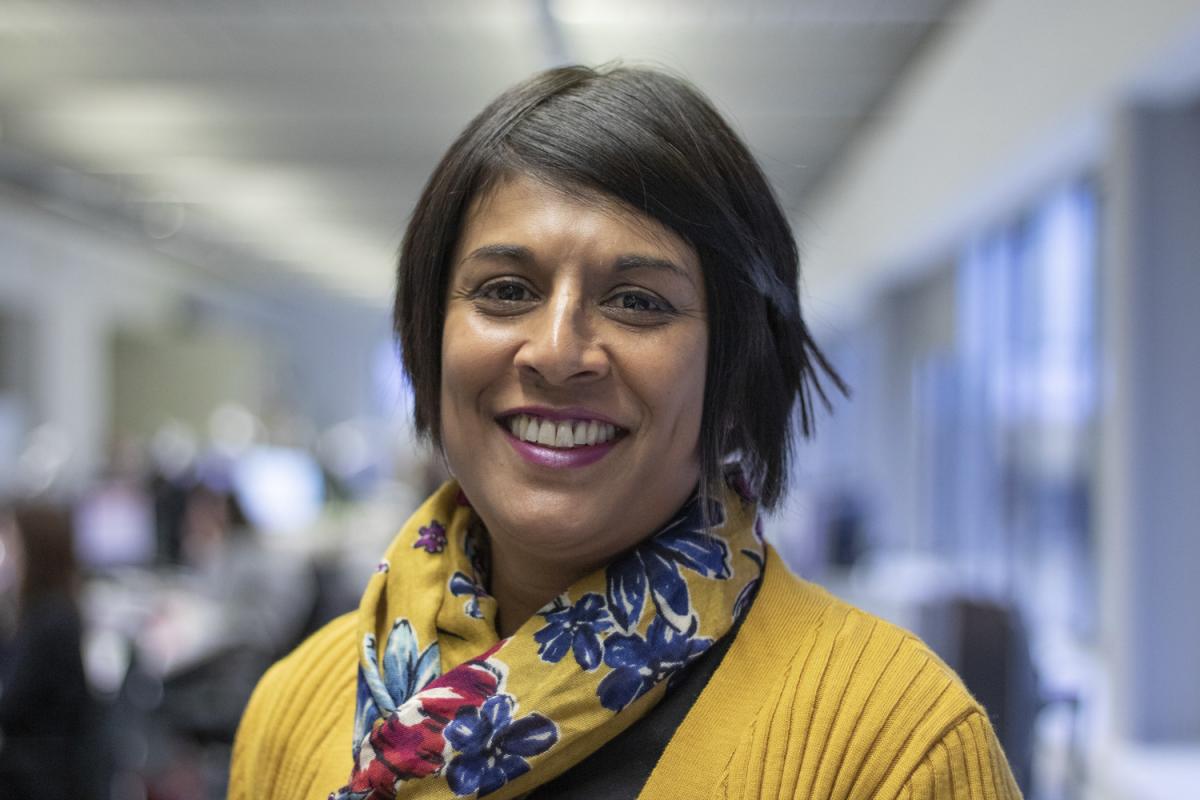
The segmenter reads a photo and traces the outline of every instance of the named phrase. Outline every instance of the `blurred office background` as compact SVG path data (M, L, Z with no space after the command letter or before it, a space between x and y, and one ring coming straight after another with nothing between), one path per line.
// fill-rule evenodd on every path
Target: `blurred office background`
M17 511L0 521L0 758L6 770L41 769L43 798L71 780L71 797L135 800L221 798L235 723L252 686L267 665L327 619L350 608L388 538L440 476L436 464L413 441L387 317L394 249L423 180L460 127L502 88L546 65L619 59L662 64L695 80L737 124L773 179L802 243L807 315L854 391L799 451L792 497L769 531L794 570L924 635L987 705L1027 796L1041 800L1186 798L1200 782L1200 424L1200 3L1195 0L1032 2L929 0L782 0L658 2L555 0L322 3L313 1L6 0L0 3L0 498ZM12 677L31 650L47 683Z

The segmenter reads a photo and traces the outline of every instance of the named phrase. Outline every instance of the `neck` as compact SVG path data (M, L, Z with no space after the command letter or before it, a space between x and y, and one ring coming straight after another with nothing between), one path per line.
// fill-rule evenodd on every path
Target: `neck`
M564 591L572 584L592 571L594 565L572 564L533 558L527 553L514 551L493 540L492 548L490 592L498 604L497 631L502 638L512 635L537 611Z

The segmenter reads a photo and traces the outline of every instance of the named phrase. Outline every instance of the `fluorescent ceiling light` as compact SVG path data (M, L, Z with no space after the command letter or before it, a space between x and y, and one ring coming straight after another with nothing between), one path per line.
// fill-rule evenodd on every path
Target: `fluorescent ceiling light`
M135 164L150 155L186 152L210 147L215 143L197 134L226 113L218 103L199 94L152 86L128 87L93 86L41 97L22 113L19 122L32 138L93 162Z

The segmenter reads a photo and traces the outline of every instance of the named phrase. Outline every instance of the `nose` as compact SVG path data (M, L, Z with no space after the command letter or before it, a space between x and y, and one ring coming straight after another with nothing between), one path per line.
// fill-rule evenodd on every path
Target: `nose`
M522 375L534 378L550 385L561 386L588 383L601 379L609 373L610 364L607 352L596 339L584 298L569 287L564 287L552 296L543 307L526 317L525 337L514 359L515 364Z

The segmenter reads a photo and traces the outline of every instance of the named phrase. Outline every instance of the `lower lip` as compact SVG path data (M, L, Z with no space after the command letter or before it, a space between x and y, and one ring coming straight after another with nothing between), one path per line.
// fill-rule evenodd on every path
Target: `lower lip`
M602 444L588 445L568 449L548 447L516 438L509 431L503 430L512 447L528 462L540 466L555 468L576 468L590 465L598 461L610 452L619 440L615 439Z

